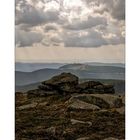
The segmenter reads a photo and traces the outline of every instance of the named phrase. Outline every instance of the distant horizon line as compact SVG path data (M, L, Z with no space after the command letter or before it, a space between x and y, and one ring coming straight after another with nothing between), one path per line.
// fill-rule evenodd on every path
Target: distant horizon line
M35 63L33 64L38 63L46 64L44 63L49 64L56 64L54 63L59 64L64 64L62 63L69 64L77 64L90 63L103 63L116 64L125 64L125 62L104 62L96 61L92 61L78 62L47 62L41 61L43 62L39 62L35 61L37 62L33 61L15 61L15 63Z

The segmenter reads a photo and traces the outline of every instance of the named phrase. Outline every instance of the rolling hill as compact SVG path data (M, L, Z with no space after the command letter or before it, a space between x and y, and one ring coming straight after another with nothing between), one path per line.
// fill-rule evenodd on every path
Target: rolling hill
M65 65L70 65L68 66L73 65L78 65L78 63L69 64L63 63L32 63L20 62L16 62L15 66L16 70L17 71L28 72L32 72L37 70L49 68L50 69L59 69L57 68L61 67ZM125 64L121 63L107 63L91 62L87 62L85 63L80 64L83 65L98 66L109 66L116 67L120 67L124 68L125 66Z
M25 85L35 83L51 78L53 76L61 73L61 70L57 69L42 69L40 70L39 70L31 72L22 72L16 71L15 74L16 79L15 82L16 80L16 85Z
M68 65L61 66L61 67L57 69L53 69L47 68L38 70L31 72L25 72L17 71L15 72L16 78L16 86L19 86L32 84L37 83L41 81L46 80L50 78L55 75L59 74L63 72L70 72L76 75L82 79L107 79L124 80L125 78L125 69L121 67L103 66L94 66L82 64L66 64Z
M83 71L90 71L96 73L124 73L125 71L125 69L121 67L107 66L95 66L83 64L68 64L63 66L62 66L58 69L63 70L76 70L80 71L78 70Z

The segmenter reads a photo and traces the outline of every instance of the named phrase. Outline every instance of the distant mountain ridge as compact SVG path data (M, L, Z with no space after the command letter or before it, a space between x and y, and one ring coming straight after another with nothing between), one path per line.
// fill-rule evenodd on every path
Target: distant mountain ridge
M94 66L83 64L66 64L68 65L61 66L58 68L56 69L48 68L32 71L34 72L26 72L16 71L16 85L19 86L31 84L37 83L41 81L46 80L50 78L55 75L59 74L63 72L70 72L76 75L82 79L90 79L88 78L97 79L109 79L124 80L125 76L125 69L123 67L105 66Z
M123 63L108 63L94 62L88 62L85 64L95 66L108 66L121 67L125 68L125 64Z
M59 63L23 63L17 62L15 65L16 72L17 71L28 72L32 72L38 70L47 68L52 69L57 69L62 66L66 64L64 63L65 64Z
M119 67L123 67L124 69L125 65L126 64L120 63L103 63L95 62L79 63L71 63L73 64L65 63L26 63L16 62L15 67L16 71L29 72L35 71L38 70L47 68L54 69L58 69L58 68L63 66L66 65L76 65L80 64L83 65L98 66L110 66Z
M15 74L16 79L15 82L16 80L16 85L25 85L39 82L43 80L45 80L52 77L53 76L57 74L61 73L61 70L57 69L43 69L39 70L31 72L24 72L16 71Z
M118 72L122 73L123 72L124 74L125 70L125 69L121 67L107 66L95 66L84 64L69 64L62 66L58 69L63 70L79 70L83 71L81 70L86 71L91 71L95 73L100 73L98 72L102 73L100 72L105 73L111 72L116 73L120 73Z
M63 69L61 70L65 69L78 70L87 70L90 66L89 65L77 63L78 64L68 64L60 67L59 69Z

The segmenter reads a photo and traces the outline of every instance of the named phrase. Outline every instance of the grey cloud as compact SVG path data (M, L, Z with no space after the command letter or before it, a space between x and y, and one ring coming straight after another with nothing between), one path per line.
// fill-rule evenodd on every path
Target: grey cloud
M39 25L45 23L54 22L58 20L59 19L58 16L58 12L54 11L49 11L45 13L42 12L30 7L30 8L29 12L28 10L26 11L25 9L24 13L17 13L17 18L16 22L17 26L19 24L29 24L30 26L34 26Z
M67 47L99 47L103 45L107 45L107 41L101 36L101 34L95 31L90 32L88 35L79 36L77 35L72 35L72 34L68 36L67 35L64 39L64 45Z
M44 38L43 37L40 33L32 32L26 32L22 30L16 30L16 45L20 47L32 46L34 43L42 42L40 41Z
M51 41L55 43L59 43L63 41L61 39L57 37L54 37L50 39Z
M64 44L65 47L93 47L97 48L95 47L100 47L104 45L113 45L124 44L125 42L125 38L120 34L122 33L118 32L117 33L113 35L115 36L106 37L103 35L107 35L111 33L109 31L108 33L106 26L99 26L100 28L100 30L96 31L95 32L96 28L95 29L91 29L85 30L89 33L87 35L86 32L81 35L80 36L80 32L76 33L78 32L71 32L68 34L62 36Z
M108 44L113 45L124 44L125 42L125 38L122 34L121 30L116 30L115 28L115 31L113 27L112 30L110 26L109 27L101 25L101 26L96 27L96 28L98 31L99 32L104 36L109 36L111 34L113 35L109 37L104 37L105 39L108 43ZM119 29L120 27L119 28L116 22L116 25Z
M113 18L117 19L118 20L124 20L125 18L125 0L102 0L103 2L106 6L106 8Z
M117 0L113 7L111 11L112 16L117 19L120 20L126 19L125 18L125 0Z
M101 24L106 25L107 25L107 20L103 17L95 17L89 16L87 20L83 21L79 21L72 24L71 24L64 26L64 28L72 30L81 30L90 28L98 25L103 25Z
M106 33L107 28L108 27L104 25L100 25L96 27L98 30L103 32L104 30Z
M95 1L91 0L83 0L83 2L84 2L89 6L93 8L95 7L93 6L97 6L99 7L100 5L104 5L104 6L96 11L98 13L103 14L106 10L106 12L110 13L110 15L114 18L118 20L124 20L125 18L125 0L93 0Z
M50 43L43 40L41 43L44 47L45 46L49 47L50 45Z
M27 24L31 26L39 25L44 23L55 22L59 19L59 11L50 10L45 12L44 13L43 9L39 9L28 4L24 2L24 5L20 4L20 10L16 10L16 25L23 24Z
M56 31L57 29L55 26L51 25L47 25L44 30L46 32L52 31Z
M94 5L98 6L103 5L105 5L95 12L97 12L98 13L91 13L91 15L86 19L88 20L82 20L78 19L74 21L74 19L72 23L69 23L69 16L63 16L63 11L65 14L65 10L64 8L58 11L52 10L47 11L43 11L43 9L35 7L36 6L30 5L24 0L16 0L21 9L16 11L16 23L17 27L19 27L18 31L16 31L16 43L17 43L19 47L31 46L35 43L41 43L46 46L54 46L54 45L59 47L62 43L66 47L100 47L103 45L114 45L118 44L125 43L125 39L121 35L121 33L118 33L120 28L118 24L115 25L116 26L111 27L112 22L104 13L104 11L108 12L113 18L117 19L118 23L125 18L125 1L123 0L85 0L90 8L94 8ZM106 34L106 35L111 34L117 35L110 38L106 38L102 35ZM34 26L38 26L42 29L38 31L38 28L30 28ZM40 0L45 3L51 1L49 0ZM39 32L43 30L44 30L44 36ZM82 34L85 30L85 34L80 35L81 32ZM37 1L38 0L34 1L36 3ZM49 32L49 31L53 31L54 32ZM92 15L93 14L94 18Z
M50 36L49 34L45 36L41 42L41 44L48 47L49 46L55 46L53 45L58 46L59 46L60 42L61 44L63 40L61 39L61 35L57 36L59 35L54 36ZM52 35L52 34L51 33L51 35Z
M30 25L28 24L21 24L17 26L19 30L23 30L27 32L30 32L32 29Z
M117 37L113 37L107 40L109 42L107 43L113 45L124 44L125 42L125 38L121 36L115 36Z

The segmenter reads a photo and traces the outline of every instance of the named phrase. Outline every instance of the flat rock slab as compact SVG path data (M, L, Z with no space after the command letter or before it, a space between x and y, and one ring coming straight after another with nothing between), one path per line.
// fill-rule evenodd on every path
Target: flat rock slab
M79 124L86 124L90 126L92 126L92 122L88 121L82 121L74 119L71 119L71 122L73 125L78 123Z
M33 108L37 106L39 104L37 103L30 103L32 104L28 104L17 107L17 110L21 110Z
M105 94L81 94L73 96L70 100L75 100L75 99L91 104L98 106L101 108L119 108L123 106L122 99L122 98L117 95Z
M40 103L35 102L28 104L19 106L18 108L17 106L17 110L22 110L38 107L36 106L42 107L48 105L48 102L42 102Z
M111 138L106 138L103 140L120 140L115 138L109 137Z
M89 140L91 138L88 137L85 137L76 139L77 140Z
M108 138L103 139L105 140L123 140L125 139L120 139L110 137Z
M100 107L96 106L97 105L90 104L80 100L76 99L77 100L73 99L75 100L70 100L69 103L68 109L73 110L90 110L95 111L100 110Z
M124 106L120 108L116 108L116 111L121 114L125 114L125 107Z

